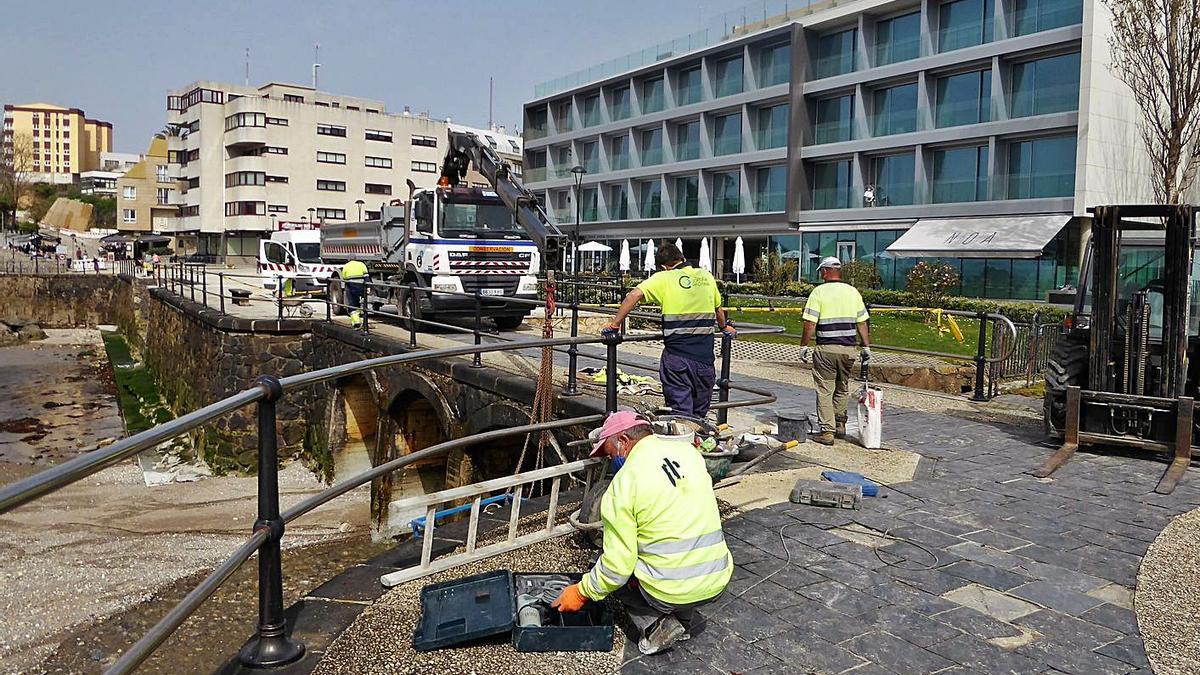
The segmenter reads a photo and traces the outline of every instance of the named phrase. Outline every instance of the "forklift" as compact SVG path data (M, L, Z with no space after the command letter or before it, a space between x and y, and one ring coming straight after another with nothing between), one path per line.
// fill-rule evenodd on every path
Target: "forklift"
M1081 445L1118 446L1138 452L1169 454L1173 459L1155 489L1160 495L1172 493L1190 463L1197 436L1193 413L1198 381L1200 318L1194 286L1198 271L1193 269L1197 207L1182 205L1119 205L1091 207L1092 231L1081 270L1074 310L1064 323L1069 330L1059 338L1047 365L1044 421L1048 434L1062 439L1062 446L1032 475L1045 478L1069 460Z

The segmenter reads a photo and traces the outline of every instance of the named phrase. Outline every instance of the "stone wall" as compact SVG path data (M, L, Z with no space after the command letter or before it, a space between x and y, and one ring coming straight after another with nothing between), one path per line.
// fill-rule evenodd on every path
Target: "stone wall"
M0 317L17 319L35 323L47 328L65 328L91 326L113 322L118 297L127 292L127 286L118 277L106 275L87 276L83 275L0 275Z

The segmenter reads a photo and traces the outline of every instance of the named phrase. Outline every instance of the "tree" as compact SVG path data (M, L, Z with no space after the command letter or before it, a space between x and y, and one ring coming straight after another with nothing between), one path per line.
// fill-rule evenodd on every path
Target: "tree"
M1149 155L1155 200L1167 204L1182 203L1200 168L1200 0L1103 0L1112 15L1112 35L1110 39L1113 71L1130 89L1140 113L1138 128Z
M874 264L861 260L851 260L843 263L841 270L842 280L861 291L878 288L881 284L881 277Z
M778 249L758 259L756 266L756 279L761 285L764 294L771 296L782 295L789 283L795 280L798 273L798 262L794 259L783 259Z
M32 137L24 134L11 137L11 141L6 141L3 146L3 156L0 160L0 199L11 208L10 213L14 223L17 211L26 206L34 184L33 162L35 157Z

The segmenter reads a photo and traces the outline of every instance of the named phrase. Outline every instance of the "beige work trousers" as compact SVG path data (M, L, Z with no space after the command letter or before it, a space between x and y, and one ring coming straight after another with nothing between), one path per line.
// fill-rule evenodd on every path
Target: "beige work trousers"
M845 345L816 345L813 355L813 376L817 394L817 412L821 432L833 432L837 421L845 421L848 416L848 401L852 370L855 363L858 351L856 347Z

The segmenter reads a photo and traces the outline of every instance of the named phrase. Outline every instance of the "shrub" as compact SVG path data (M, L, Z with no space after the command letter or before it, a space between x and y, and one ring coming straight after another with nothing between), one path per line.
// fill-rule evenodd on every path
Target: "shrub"
M798 273L798 262L792 259L784 260L778 251L774 251L756 261L755 270L755 276L765 295L781 295L790 283L796 280Z
M173 254L173 249L168 246L155 246L147 249L146 254L151 256L156 254L160 256L169 256Z
M906 279L906 290L913 295L922 307L942 307L949 291L959 285L959 275L954 266L946 264L928 263L920 261L908 272Z
M841 270L842 280L860 290L860 291L877 288L881 285L881 278L874 264L859 260L854 260L843 263Z

